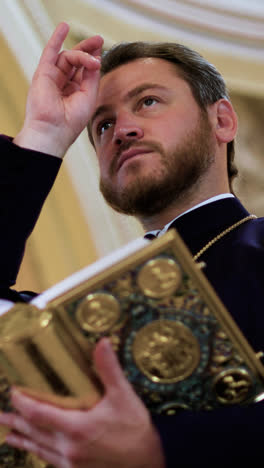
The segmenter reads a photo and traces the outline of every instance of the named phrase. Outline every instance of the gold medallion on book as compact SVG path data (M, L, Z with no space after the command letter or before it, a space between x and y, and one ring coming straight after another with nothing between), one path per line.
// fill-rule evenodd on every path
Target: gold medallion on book
M176 232L169 232L77 285L58 295L47 303L44 311L30 304L17 304L0 318L0 367L9 383L27 387L27 391L41 398L41 394L52 403L77 408L91 407L102 397L103 389L93 365L92 354L95 345L102 337L108 336L118 356L126 377L152 413L174 414L180 410L209 410L223 406L238 404L244 405L261 399L263 391L264 367L230 315L221 302ZM4 401L1 408L8 411L8 400Z

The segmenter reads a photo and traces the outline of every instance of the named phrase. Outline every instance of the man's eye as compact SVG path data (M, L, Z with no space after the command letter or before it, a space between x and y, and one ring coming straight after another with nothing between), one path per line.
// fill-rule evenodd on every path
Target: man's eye
M156 98L152 97L146 97L148 98L144 98L142 102L142 106L145 107L151 107L152 105L157 103L158 102Z
M100 123L97 128L97 134L100 135L101 135L112 126L112 122L110 121L105 121L101 123Z

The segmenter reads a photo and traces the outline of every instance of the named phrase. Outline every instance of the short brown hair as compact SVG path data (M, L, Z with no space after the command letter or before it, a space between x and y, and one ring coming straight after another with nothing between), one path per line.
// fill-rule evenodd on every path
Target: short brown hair
M214 66L206 60L197 52L181 44L164 42L160 43L139 42L121 43L114 46L108 51L103 54L101 68L101 77L118 67L129 62L142 58L147 58L149 57L163 59L176 65L179 76L187 82L197 103L201 109L205 111L207 107L222 98L230 100L226 85L222 76ZM230 188L232 192L232 183L238 172L237 168L234 162L235 148L234 150L234 140L227 144L227 168ZM91 142L93 142L89 126L88 131Z

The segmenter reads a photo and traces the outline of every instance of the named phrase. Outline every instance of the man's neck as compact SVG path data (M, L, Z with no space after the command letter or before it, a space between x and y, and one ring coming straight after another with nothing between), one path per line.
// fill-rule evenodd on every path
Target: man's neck
M177 202L171 205L165 210L157 214L150 217L144 219L140 219L140 221L146 231L159 230L161 229L173 220L179 216L212 198L216 196L220 196L224 193L228 193L230 192L224 191L225 192L213 194L209 196L205 196L197 197L191 201L191 200L187 201L186 199L181 203Z

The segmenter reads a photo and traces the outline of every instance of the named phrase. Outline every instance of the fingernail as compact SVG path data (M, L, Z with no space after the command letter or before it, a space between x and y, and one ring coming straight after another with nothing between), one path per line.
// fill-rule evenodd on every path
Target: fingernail
M15 388L11 388L10 394L11 398L11 399L17 395L17 390Z
M4 441L6 442L4 443L10 444L10 445L15 443L17 439L13 434L9 433L5 436Z
M13 386L11 388L11 393L12 397L14 395L22 394L21 393L17 387Z
M100 64L101 62L97 57L91 56L91 60L95 63Z
M113 351L113 349L110 339L107 337L103 337L101 341L103 349L103 352L108 353L112 351Z
M23 393L16 388L17 387L12 387L11 390L11 401L13 405L15 405L15 401L17 397L20 397Z

